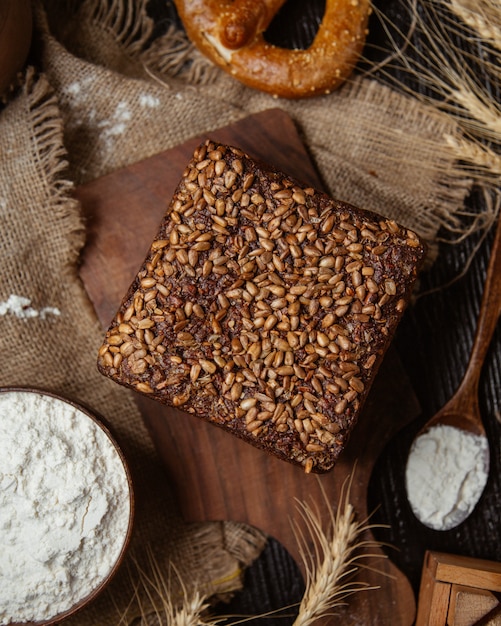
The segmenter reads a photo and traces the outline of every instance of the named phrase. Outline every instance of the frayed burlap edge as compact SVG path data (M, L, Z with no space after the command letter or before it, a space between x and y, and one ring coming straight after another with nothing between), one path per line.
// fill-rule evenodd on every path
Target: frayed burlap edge
M81 250L86 240L86 233L84 221L79 211L79 203L71 197L74 187L73 183L66 176L68 164L66 151L63 144L63 125L59 112L57 98L48 82L44 76L37 77L34 68L30 67L27 71L22 89L25 95L29 110L33 139L32 145L35 158L51 190L51 199L59 217L70 224L68 231L70 236L69 242L72 256L68 260L67 269L77 277L77 264Z

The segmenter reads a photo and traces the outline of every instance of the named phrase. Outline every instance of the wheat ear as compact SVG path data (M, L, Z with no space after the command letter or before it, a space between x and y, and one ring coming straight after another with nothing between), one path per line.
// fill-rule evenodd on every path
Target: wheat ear
M133 612L139 615L133 622L136 626L146 624L160 626L217 626L223 619L210 617L207 612L210 606L207 598L196 589L196 585L193 586L193 591L189 592L173 563L169 563L167 573L164 572L152 553L151 549L148 549L148 572L135 560L135 567L138 575L134 597L136 608ZM130 619L123 619L119 623L130 623Z
M412 29L410 33L401 32L380 11L374 10L388 36L391 48L386 61L379 62L368 74L378 72L380 79L399 89L452 116L460 126L478 139L499 145L501 138L501 108L488 90L476 76L481 71L495 83L501 78L501 57L497 49L491 49L491 54L474 55L466 51L471 43L471 31L453 19L452 6L448 0L413 0L409 6ZM424 91L415 89L394 76L388 69L397 68L407 74L411 80L424 87ZM497 0L480 0L481 4L490 4L496 14L497 24L501 24L501 3ZM418 32L420 37L420 47L413 44L413 37ZM478 34L477 47L489 43ZM399 45L397 38L405 43Z
M293 524L296 538L301 557L304 563L306 574L306 588L294 626L309 626L315 624L318 619L331 615L336 609L345 604L347 597L356 592L376 588L362 581L355 580L354 576L360 568L362 559L376 556L366 553L366 549L378 545L375 541L361 538L370 527L366 521L358 521L353 507L348 500L351 482L351 476L343 487L338 507L336 512L329 506L328 528L324 531L320 513L302 501L298 503L299 512L306 528L307 535L297 523ZM314 542L314 555L308 549L308 536ZM323 496L328 505L327 497L322 487Z
M451 0L450 4L453 11L457 16L484 40L488 42L496 48L501 50L501 6L498 0Z

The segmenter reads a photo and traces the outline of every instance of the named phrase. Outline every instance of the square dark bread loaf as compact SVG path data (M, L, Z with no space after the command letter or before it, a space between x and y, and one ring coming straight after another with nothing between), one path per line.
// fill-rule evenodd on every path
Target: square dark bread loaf
M198 147L185 170L147 256L111 324L98 355L98 369L109 378L161 402L196 415L281 458L318 473L331 470L347 442L378 369L405 308L425 252L425 245L414 232L378 215L340 202L291 178L235 148L208 141Z

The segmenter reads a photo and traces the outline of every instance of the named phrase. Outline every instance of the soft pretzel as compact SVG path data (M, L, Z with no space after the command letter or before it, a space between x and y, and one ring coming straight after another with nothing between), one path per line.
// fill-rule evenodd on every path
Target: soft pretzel
M275 15L286 0L174 0L180 17L190 40L217 65L248 86L267 92L279 97L298 98L328 93L340 86L351 73L360 55L365 42L371 0L327 0L324 16L311 46L307 49L286 49L267 43L263 35Z

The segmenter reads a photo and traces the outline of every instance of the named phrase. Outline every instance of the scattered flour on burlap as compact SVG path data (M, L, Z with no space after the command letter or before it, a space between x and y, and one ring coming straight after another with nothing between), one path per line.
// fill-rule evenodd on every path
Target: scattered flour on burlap
M0 439L2 446L0 457L0 625L46 619L69 609L78 601L93 592L112 570L123 548L130 517L129 487L123 463L116 449L102 430L81 411L62 401L40 394L13 390L0 393Z
M150 108L156 108L160 106L160 102L159 98L147 93L143 93L139 95L139 103L141 107Z
M0 316L4 316L8 314L12 314L21 319L26 319L38 317L44 319L50 315L59 316L61 313L59 309L55 307L44 307L40 309L36 309L31 306L32 303L30 299L25 297L14 294L11 294L6 301L0 301Z
M95 108L93 77L84 77L67 85L63 90L64 97L70 103L75 113L74 118L67 121L68 130L87 126L95 128L98 132L97 138L103 153L110 153L114 150L116 137L124 136L134 116L129 103L123 99L118 102L108 117L102 117ZM156 108L160 103L159 99L145 93L138 95L138 104L144 108Z
M406 469L406 483L408 499L414 514L425 526L437 530L448 530L455 527L470 514L478 501L486 483L489 454L489 447L486 437L473 434L452 426L436 425L415 439L411 448Z
M132 114L126 101L120 101L117 105L113 114L110 119L104 119L98 122L97 126L101 131L101 138L105 146L108 151L112 150L114 146L114 137L122 135L126 132L129 123L132 118Z

